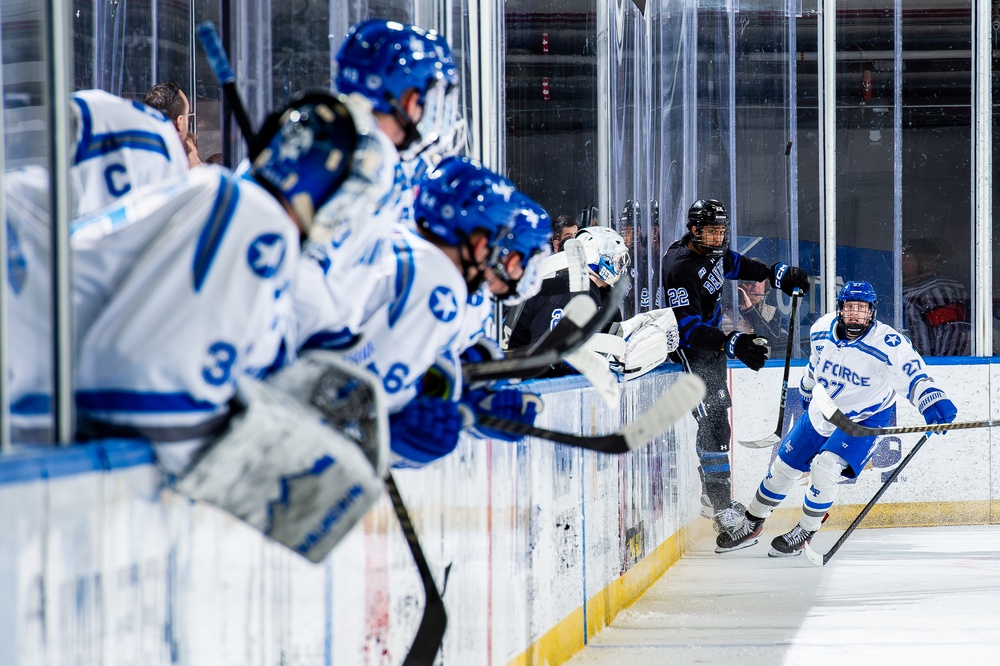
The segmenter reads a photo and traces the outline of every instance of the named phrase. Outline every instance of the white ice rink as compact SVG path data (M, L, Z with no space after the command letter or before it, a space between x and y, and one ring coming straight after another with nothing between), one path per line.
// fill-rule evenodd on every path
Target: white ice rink
M758 546L719 556L704 547L684 556L632 606L620 613L614 622L568 663L574 666L605 664L620 666L711 664L740 666L902 664L1000 664L1000 526L955 527L857 530L824 568L812 566L804 557L768 559L769 541L777 533L765 532ZM812 543L817 551L826 552L842 531L819 532Z

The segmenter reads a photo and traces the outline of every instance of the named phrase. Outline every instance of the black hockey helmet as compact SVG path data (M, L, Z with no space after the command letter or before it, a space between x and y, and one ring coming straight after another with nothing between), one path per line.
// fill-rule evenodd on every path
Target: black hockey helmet
M692 235L692 240L699 250L709 256L716 257L723 256L729 247L730 232L729 219L725 206L719 201L714 199L699 199L692 204L688 212L688 227ZM704 242L703 228L710 225L724 226L724 235L720 245L710 245Z

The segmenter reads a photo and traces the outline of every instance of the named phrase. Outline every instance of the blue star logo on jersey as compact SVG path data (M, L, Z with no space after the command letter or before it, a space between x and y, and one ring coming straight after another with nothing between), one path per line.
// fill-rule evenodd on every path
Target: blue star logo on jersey
M286 245L284 238L278 234L268 233L258 237L250 244L247 255L247 261L252 271L261 278L266 279L273 277L281 267L285 255Z
M432 292L429 301L429 305L432 313L436 318L442 322L447 323L451 321L456 317L458 309L457 301L452 291L448 288L444 286L438 286Z
M886 335L884 339L885 344L891 347L896 347L901 343L901 339L899 335L894 333Z

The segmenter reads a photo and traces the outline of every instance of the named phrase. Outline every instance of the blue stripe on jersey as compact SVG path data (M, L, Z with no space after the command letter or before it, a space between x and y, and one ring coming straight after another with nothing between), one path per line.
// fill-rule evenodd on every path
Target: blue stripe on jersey
M26 394L10 405L10 413L24 416L45 415L49 414L51 410L51 397L47 394Z
M353 346L359 337L346 328L339 331L331 332L321 332L314 334L308 338L302 346L302 350L311 349L342 350Z
M929 375L922 373L912 379L908 387L907 400L912 400L912 396L915 385L918 381L925 379L929 379Z
M110 210L106 209L102 209L99 213L84 217L71 222L70 231L71 236L84 229L96 223L107 223L112 231L118 228L124 223L128 221L127 209L125 205L120 205Z
M848 418L852 418L861 414L873 414L883 405L884 401L864 407L858 410L847 412L846 415Z
M873 347L859 341L852 345L859 350L881 361L887 365L891 366L892 364L888 356L883 352Z
M393 327L405 310L415 277L415 266L410 246L402 239L396 239L393 243L393 248L396 258L395 296L389 307L388 318L389 327Z
M686 345L693 330L704 323L699 315L690 315L686 317L682 317L678 323L678 327L681 339Z
M825 340L834 341L832 334L828 331L822 331L817 333L812 333L810 336L810 340L813 341Z
M166 143L163 137L153 132L138 130L129 130L118 132L111 132L104 134L93 134L93 121L89 106L81 99L73 97L73 101L77 104L81 114L81 138L74 156L74 164L79 164L85 161L124 149L143 150L159 154L170 161L171 157Z
M92 117L88 105L81 99L74 97L73 101L79 108L81 115L81 139L77 147L76 153L74 157L74 164L82 162L87 148L90 144L92 139Z
M734 279L738 276L743 258L741 255L729 249L729 252L733 261L733 269L723 275L728 279Z
M710 327L717 328L721 325L722 316L721 303L717 301L715 308L711 317L705 324Z
M167 393L139 392L119 390L102 390L84 391L76 392L76 405L80 410L149 413L215 412L222 406L203 400L199 400L186 393Z
M198 293L203 285L220 246L222 239L235 211L239 198L239 191L234 180L228 174L221 174L220 179L220 184L215 201L199 238L194 257L193 268L194 291Z

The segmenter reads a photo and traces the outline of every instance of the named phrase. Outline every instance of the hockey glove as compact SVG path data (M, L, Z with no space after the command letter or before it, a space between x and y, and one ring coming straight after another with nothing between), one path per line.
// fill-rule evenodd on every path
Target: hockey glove
M946 397L943 391L933 387L925 390L920 396L918 403L918 407L925 419L926 425L937 424L953 423L957 415L957 409L952 401ZM938 434L948 434L945 430Z
M390 444L392 452L403 459L393 466L421 466L444 456L455 449L463 426L463 420L456 402L421 395L409 403L399 412L389 416Z
M727 336L724 349L730 359L738 359L751 369L757 371L763 367L769 355L768 341L765 337L754 334L747 334L734 331Z
M542 404L539 395L522 392L516 389L505 388L494 391L479 389L470 391L463 396L462 402L470 406L475 413L527 424L532 426ZM476 426L471 433L481 437L513 442L519 441L524 438L518 435L481 426Z
M805 270L801 268L788 265L782 262L778 262L771 266L771 271L770 282L771 286L780 290L789 296L793 295L794 290L797 289L803 294L807 293L810 286L809 277Z
M804 411L808 412L813 393L813 389L815 385L815 381L808 371L801 377L799 389L801 402Z

